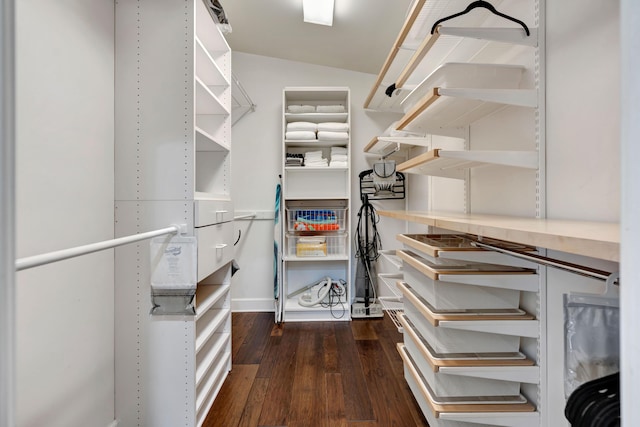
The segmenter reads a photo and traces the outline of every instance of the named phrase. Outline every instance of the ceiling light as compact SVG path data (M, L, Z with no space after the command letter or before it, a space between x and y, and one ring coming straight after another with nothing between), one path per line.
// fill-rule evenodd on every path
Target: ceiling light
M304 22L329 26L332 26L333 20L334 0L303 0L303 8Z

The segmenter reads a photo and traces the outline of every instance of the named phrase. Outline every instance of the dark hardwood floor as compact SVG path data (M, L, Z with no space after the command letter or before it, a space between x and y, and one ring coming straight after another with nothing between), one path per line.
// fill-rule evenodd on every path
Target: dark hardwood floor
M387 315L382 319L358 319L353 321L288 323L280 326L274 325L272 313L232 313L232 369L204 423L204 427L268 427L391 427L428 426L403 377L402 361L395 347L403 338Z

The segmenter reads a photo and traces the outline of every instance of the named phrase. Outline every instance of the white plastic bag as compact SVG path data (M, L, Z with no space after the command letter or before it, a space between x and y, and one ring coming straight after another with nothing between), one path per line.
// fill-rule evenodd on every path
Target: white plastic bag
M564 294L565 342L565 396L568 397L579 386L585 382L611 374L619 371L620 342L619 333L619 298L608 291L606 295L570 294Z

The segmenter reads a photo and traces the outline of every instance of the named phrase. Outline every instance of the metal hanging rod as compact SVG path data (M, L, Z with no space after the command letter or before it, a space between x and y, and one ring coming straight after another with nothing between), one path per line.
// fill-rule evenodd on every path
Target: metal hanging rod
M612 273L559 260L542 256L504 248L483 243L479 241L470 243L474 246L510 255L522 259L534 262L539 264L556 268L584 276L595 278L606 282Z
M33 256L19 259L15 263L15 270L19 271L51 263L107 249L148 239L159 236L186 232L186 224L177 224L169 227L119 238L66 249Z

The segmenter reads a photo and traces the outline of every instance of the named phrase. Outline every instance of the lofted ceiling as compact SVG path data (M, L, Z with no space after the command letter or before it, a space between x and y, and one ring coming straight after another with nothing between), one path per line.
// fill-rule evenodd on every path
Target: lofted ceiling
M377 75L397 37L413 0L335 0L334 24L330 27L302 22L302 0L220 0L233 31L226 36L232 50L242 52L368 73Z

